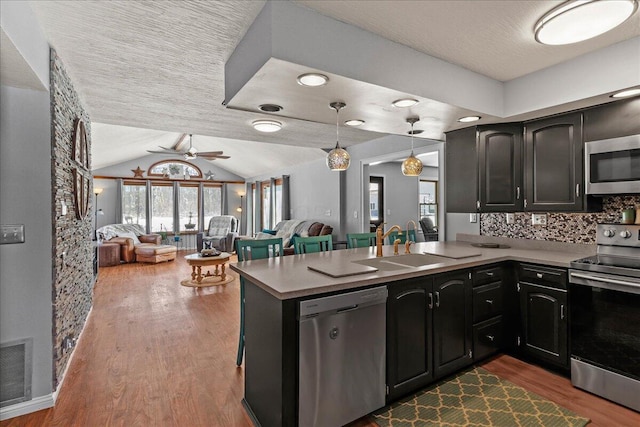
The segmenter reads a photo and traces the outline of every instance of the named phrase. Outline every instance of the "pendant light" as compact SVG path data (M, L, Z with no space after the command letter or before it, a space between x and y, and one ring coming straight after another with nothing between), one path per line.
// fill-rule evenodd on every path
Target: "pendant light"
M350 164L350 156L348 152L339 146L339 111L347 105L342 102L331 102L328 107L335 109L337 114L336 117L336 146L328 153L326 161L328 168L333 171L342 171L347 170Z
M403 175L408 176L419 176L423 169L423 165L421 161L414 156L413 148L414 150L414 131L413 127L416 122L420 119L416 117L409 117L406 121L411 124L411 153L409 157L403 161L402 166L402 171Z

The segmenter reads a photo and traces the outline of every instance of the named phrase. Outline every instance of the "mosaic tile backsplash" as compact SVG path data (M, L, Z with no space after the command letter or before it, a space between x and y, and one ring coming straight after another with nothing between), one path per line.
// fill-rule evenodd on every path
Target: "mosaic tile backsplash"
M547 213L547 226L532 225L532 213L515 213L515 222L511 224L506 224L506 213L486 213L480 215L480 234L488 236L541 240L572 243L595 244L596 236L596 223L620 223L621 211L626 208L640 206L640 196L630 196L611 196L603 198L603 211L596 213Z

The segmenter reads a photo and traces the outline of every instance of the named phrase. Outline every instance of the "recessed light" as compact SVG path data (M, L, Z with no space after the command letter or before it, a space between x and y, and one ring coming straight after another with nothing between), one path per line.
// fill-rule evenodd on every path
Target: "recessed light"
M280 106L275 104L263 104L259 106L259 108L260 110L266 112L278 112L282 110L284 108Z
M345 125L354 127L363 125L366 122L363 120L358 119L354 119L352 120L348 120L344 122Z
M325 75L317 73L306 73L298 76L297 81L300 85L312 87L316 87L325 85L330 79Z
M621 91L610 96L613 98L622 98L629 97L637 95L640 95L640 88L634 88L636 89L632 89Z
M399 99L393 102L392 105L399 108L405 108L410 107L417 104L419 101L415 99L409 98L402 98L404 99Z
M630 17L636 10L638 5L636 0L620 0L614 1L592 0L570 0L551 10L542 17L534 26L535 38L540 43L550 45L564 45L583 41L603 34L618 26Z
M417 130L411 130L407 132L407 134L412 135L418 135L423 133L425 131L421 130L415 129Z
M282 123L272 120L257 120L252 122L253 128L261 132L265 132L268 133L275 132L279 131L282 127Z
M477 121L481 119L481 117L479 116L464 116L466 117L459 118L458 121L464 123Z

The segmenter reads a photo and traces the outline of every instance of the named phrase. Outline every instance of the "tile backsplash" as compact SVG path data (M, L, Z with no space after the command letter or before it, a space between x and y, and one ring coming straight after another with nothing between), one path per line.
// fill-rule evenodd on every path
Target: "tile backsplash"
M485 213L480 215L480 234L487 236L516 238L551 241L574 243L591 244L595 243L596 223L619 223L622 209L630 207L640 206L640 196L624 195L626 196L609 196L603 198L603 211L596 213L547 213L547 225L532 225L532 213L514 213L515 219L514 224L506 224L506 213Z

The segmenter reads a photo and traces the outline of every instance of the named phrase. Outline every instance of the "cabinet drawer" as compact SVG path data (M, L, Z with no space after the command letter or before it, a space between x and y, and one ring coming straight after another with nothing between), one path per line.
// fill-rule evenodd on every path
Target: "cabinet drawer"
M560 289L567 289L567 271L562 269L557 269L553 268L536 266L527 264L521 264L519 271L519 280L526 282L547 286Z
M474 353L474 360L479 360L484 358L501 349L503 345L504 338L502 316L498 316L496 317L475 325L473 329Z
M473 286L478 286L489 283L498 281L502 279L502 268L499 266L493 266L495 267L477 268L473 270Z
M503 301L502 282L496 282L490 284L477 287L473 289L473 321L476 322L489 318L501 313L503 309Z

